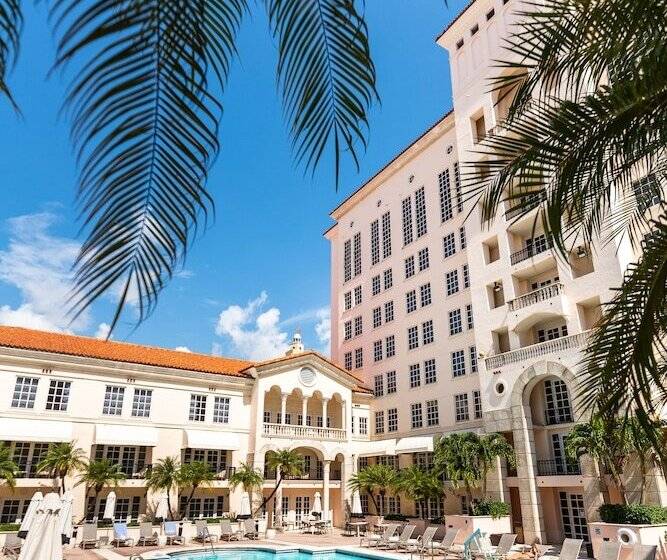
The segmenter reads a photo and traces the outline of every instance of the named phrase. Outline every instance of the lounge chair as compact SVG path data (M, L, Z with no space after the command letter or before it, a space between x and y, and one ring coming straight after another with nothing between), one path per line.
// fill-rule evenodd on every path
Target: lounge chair
M283 528L287 530L294 530L297 524L296 517L296 512L293 510L289 510L283 519Z
M445 556L450 555L453 551L454 544L457 537L459 533L459 529L452 528L448 528L442 541L438 542L433 540L430 545L429 550L433 551Z
M127 546L134 546L134 539L129 537L129 532L128 528L127 523L123 522L114 522L113 525L113 538L111 544L118 547Z
M158 545L158 537L153 531L153 526L151 522L141 522L139 529L139 537L137 541L137 546L143 546Z
M500 541L495 549L492 553L492 558L499 560L505 560L515 542L517 535L515 534L507 533L501 535Z
M175 521L164 521L163 524L163 532L166 539L166 545L180 544L184 544L185 540L182 535L179 535L179 523Z
M620 555L621 549L621 543L617 541L602 541L600 548L598 553L597 560L618 560Z
M632 560L654 560L657 552L657 548L655 545L651 545L635 544L632 551Z
M434 537L439 527L433 526L425 529L424 533L416 538L410 538L404 543L399 543L398 548L401 549L412 552L418 551L422 554L430 549Z
M260 536L256 528L255 519L249 518L244 520L243 529L243 537L251 539L256 539Z
M100 540L98 536L98 529L96 521L91 523L84 523L82 529L82 538L80 544L81 548L86 548L90 547L95 548L99 547L100 543Z
M400 526L399 524L389 524L386 528L384 533L380 534L372 533L365 536L360 539L360 547L364 545L364 541L368 547L376 547L386 539L393 538Z
M220 539L229 541L234 540L240 540L241 536L241 530L233 530L230 519L222 519L220 522Z
M19 559L20 552L22 545L22 541L16 534L10 533L6 535L4 544L2 550L2 554L13 560Z
M563 542L559 556L559 560L577 560L583 541L582 539L576 539L566 538Z
M416 529L416 525L406 525L403 529L400 535L396 536L396 535L382 541L379 546L383 548L390 549L398 549L406 544L411 539L412 535Z
M193 540L202 543L214 543L218 541L219 537L210 533L208 526L207 521L202 519L195 520L196 535Z

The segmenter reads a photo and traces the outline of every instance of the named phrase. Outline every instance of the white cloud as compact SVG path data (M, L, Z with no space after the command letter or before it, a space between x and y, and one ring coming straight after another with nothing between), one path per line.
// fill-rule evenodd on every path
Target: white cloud
M327 354L329 353L329 349L331 336L331 325L330 310L328 307L322 308L318 311L318 321L314 328L323 351Z
M110 329L110 325L104 322L103 322L98 325L98 326L97 330L95 334L95 338L102 339L106 340L109 334Z
M180 352L188 353L191 353L192 351L186 346L178 346L173 349Z
M0 252L0 280L19 289L22 301L16 308L6 305L0 306L0 323L17 326L58 331L68 330L81 331L89 326L90 318L89 312L85 312L72 324L66 315L67 303L72 281L71 268L80 248L78 243L70 239L53 235L49 231L57 217L49 211L12 218L6 221L9 231L9 241L7 249Z

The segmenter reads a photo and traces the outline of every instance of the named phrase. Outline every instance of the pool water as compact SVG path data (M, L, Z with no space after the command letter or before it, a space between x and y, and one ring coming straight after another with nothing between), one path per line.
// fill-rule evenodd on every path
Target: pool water
M250 549L243 549L242 548L211 552L199 551L174 554L170 555L175 560L358 560L369 557L335 551L337 552L319 552L311 553L307 551L299 551L295 550L285 551L277 551Z

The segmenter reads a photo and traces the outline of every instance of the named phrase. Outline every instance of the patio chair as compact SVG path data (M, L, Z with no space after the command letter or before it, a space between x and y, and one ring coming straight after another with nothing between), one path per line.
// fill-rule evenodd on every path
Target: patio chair
M655 560L656 555L657 551L657 546L653 545L635 544L632 550L632 560Z
M22 545L22 541L16 534L10 533L6 535L4 544L2 550L2 554L9 558L13 560L17 560L19 558L20 552Z
M210 533L208 526L207 521L202 519L196 519L195 524L196 534L193 540L197 542L204 543L214 543L218 541L219 537Z
M137 541L137 546L143 546L158 545L158 536L153 533L153 527L151 521L147 522L141 522L139 529L139 537Z
M166 545L180 544L184 544L185 540L182 535L179 534L179 523L175 521L164 521L163 524L163 532L166 539Z
M403 529L400 535L385 539L380 543L380 547L388 549L398 549L402 546L406 545L409 540L411 539L412 535L416 529L416 525L411 525L407 524Z
M243 536L250 539L256 539L260 536L255 525L255 519L249 518L244 520L243 531Z
M423 534L416 538L410 538L404 543L399 543L398 549L405 549L406 551L423 553L431 549L431 545L438 528L437 526L432 526L426 528Z
M620 555L621 549L621 543L617 541L602 541L600 548L598 553L597 560L618 560Z
M360 547L364 545L364 541L368 547L376 547L382 542L387 539L394 537L400 526L399 524L389 524L383 534L372 533L368 534L360 539Z
M457 537L459 533L459 529L452 528L448 528L442 541L438 542L433 540L429 548L432 551L437 551L437 553L445 556L450 555L453 551L454 544Z
M100 540L98 536L98 529L96 521L91 523L84 523L82 529L82 539L80 543L80 547L84 549L90 547L97 548L100 544Z
M234 540L240 540L241 534L241 530L233 530L230 519L222 519L220 522L220 539L229 541Z
M127 546L134 546L134 539L129 537L129 532L128 528L127 523L123 522L114 522L113 525L113 538L111 544L118 547Z
M505 560L515 542L517 535L515 534L507 533L501 535L500 541L495 549L492 553L492 557L498 560Z
M576 539L566 538L563 542L559 556L559 560L577 560L583 541L582 539Z

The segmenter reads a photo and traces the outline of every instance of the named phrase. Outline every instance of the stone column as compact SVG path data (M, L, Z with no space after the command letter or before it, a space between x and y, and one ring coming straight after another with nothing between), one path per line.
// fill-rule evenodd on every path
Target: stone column
M329 520L330 500L329 491L330 493L330 460L323 460L323 492L322 501L323 515L322 519Z
M327 419L328 403L329 399L327 398L322 398L322 422L323 428L327 428Z
M302 400L302 425L303 427L307 426L307 421L308 401L308 397L304 396Z
M341 429L346 430L347 428L347 404L345 400L341 400Z
M288 395L287 393L281 393L281 424L286 424L286 407Z

